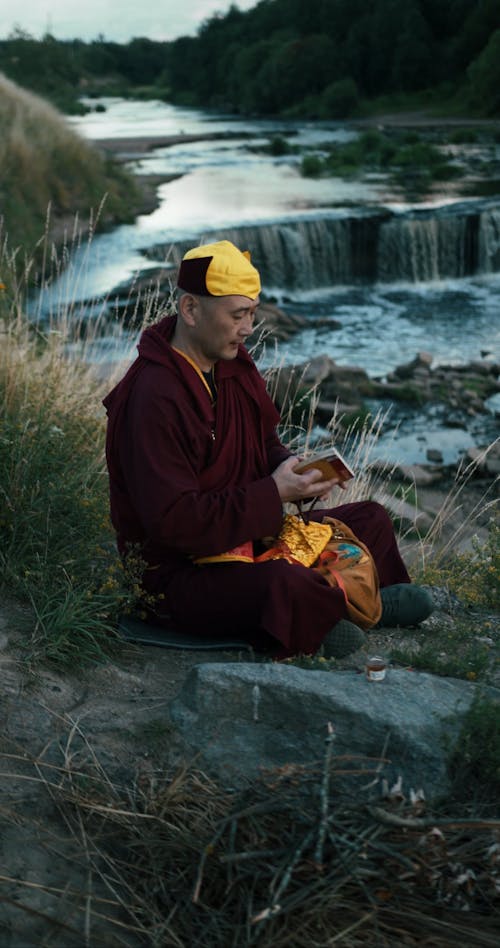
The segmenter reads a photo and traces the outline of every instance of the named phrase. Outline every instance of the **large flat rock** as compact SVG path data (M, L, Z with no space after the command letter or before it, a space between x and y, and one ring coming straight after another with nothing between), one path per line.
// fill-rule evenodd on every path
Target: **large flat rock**
M338 672L310 671L287 665L267 664L226 663L195 666L171 707L171 718L190 750L199 753L206 766L218 776L233 782L255 777L263 769L321 759L329 722L335 730L335 754L373 758L366 766L375 770L381 757L388 760L378 771L378 794L382 778L395 782L401 775L406 791L422 789L428 799L447 791L446 757L459 732L462 721L477 691L475 684L411 671L389 669L384 681L370 682L363 674L352 671ZM500 690L489 689L500 699Z

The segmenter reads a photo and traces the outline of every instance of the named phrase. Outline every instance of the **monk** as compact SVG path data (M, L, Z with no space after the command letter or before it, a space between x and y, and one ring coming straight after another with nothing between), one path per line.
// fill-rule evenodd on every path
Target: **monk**
M320 571L282 559L255 562L264 538L277 537L283 524L284 505L326 497L338 481L319 482L322 475L316 468L301 474L294 471L299 460L277 437L279 414L244 343L254 327L261 289L260 277L249 256L225 240L188 250L181 263L178 276L178 311L142 332L136 361L104 401L108 416L106 451L110 485L111 515L121 555L138 550L145 565L142 581L152 620L201 635L244 639L279 658L322 651L326 657L342 657L365 644L365 632L347 619L348 605L343 589L331 585ZM382 594L382 624L416 625L433 610L428 592L412 584L400 555L390 519L382 506L367 500L313 512L318 523L327 515L341 520L367 545L375 561Z

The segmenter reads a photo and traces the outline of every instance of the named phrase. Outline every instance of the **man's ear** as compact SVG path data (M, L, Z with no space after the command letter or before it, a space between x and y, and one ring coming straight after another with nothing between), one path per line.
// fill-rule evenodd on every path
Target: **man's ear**
M196 324L196 318L199 307L199 301L195 295L188 293L183 293L178 302L178 311L184 322L187 326L192 327Z

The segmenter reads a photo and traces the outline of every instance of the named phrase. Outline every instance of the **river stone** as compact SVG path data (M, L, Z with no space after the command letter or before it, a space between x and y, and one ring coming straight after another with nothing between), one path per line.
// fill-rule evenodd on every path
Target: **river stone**
M469 365L471 370L481 375L498 374L499 368L497 364L489 360L485 359L479 360L472 360Z
M440 471L436 472L417 464L410 465L398 465L395 470L395 475L399 476L406 481L414 484L418 487L428 486L439 480L441 476Z
M417 353L413 360L407 363L400 365L395 368L394 373L399 379L404 379L412 377L416 369L424 369L427 373L430 371L433 360L433 354L424 351L422 351Z
M486 472L486 463L488 458L496 457L493 451L488 451L488 449L483 447L477 447L473 446L468 448L465 454L466 461L471 462L475 465L478 471L483 473Z
M420 531L426 531L430 529L433 523L433 517L425 511L419 509L402 498L396 497L379 487L373 493L373 497L386 508L389 514L411 528L417 529Z
M322 382L338 369L334 360L327 355L322 354L310 359L307 363L289 367L295 374L299 374L305 384L318 384Z
M321 400L317 403L315 415L319 423L328 424L334 417L340 423L345 425L347 420L356 412L360 411L361 402L350 404L346 404L337 400L333 401Z
M329 722L335 730L335 754L372 758L372 770L361 783L378 785L373 793L379 794L382 780L395 781L402 775L404 791L423 789L428 800L447 791L446 753L458 734L463 717L471 703L478 687L474 684L405 670L389 669L383 681L371 682L363 674L352 671L326 672L307 670L284 664L216 663L195 665L170 709L172 721L190 750L200 754L204 765L218 777L236 784L255 777L263 769L319 761L322 757ZM373 782L373 771L381 757L391 761L383 765ZM500 691L491 688L500 699Z
M258 314L258 325L255 329L250 339L254 343L258 342L263 330L271 331L274 337L284 340L286 340L307 326L307 321L305 317L294 314L287 314L279 307L273 303L265 301L260 303Z

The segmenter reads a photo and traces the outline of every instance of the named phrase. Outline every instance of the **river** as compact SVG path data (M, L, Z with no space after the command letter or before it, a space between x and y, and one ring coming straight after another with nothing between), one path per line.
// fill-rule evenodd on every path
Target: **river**
M157 210L111 232L97 236L74 252L68 268L38 302L45 314L90 298L100 302L120 284L166 257L170 245L195 243L222 232L245 240L264 276L265 289L287 310L325 319L322 329L308 329L263 355L260 366L267 367L271 361L304 362L313 355L327 353L339 363L363 366L371 376L383 376L422 349L433 352L434 364L465 363L485 356L500 361L500 273L499 214L495 202L487 202L472 219L473 202L463 202L464 211L459 218L449 196L441 194L425 205L410 205L389 195L385 179L373 175L361 180L303 178L298 171L299 157L293 153L274 157L258 149L277 134L294 144L320 146L322 142L347 142L359 133L343 123L312 123L241 119L152 102L111 99L101 101L106 110L72 118L71 125L89 140L230 133L230 139L183 142L130 158L128 165L134 172L178 177L160 185ZM382 454L394 460L423 461L428 447L439 447L449 464L474 443L490 441L498 435L494 396L491 415L473 419L466 429L446 428L446 408L433 407L424 412L396 412L379 444ZM136 337L118 327L98 339L89 357L96 360L116 361L133 352ZM344 259L346 241L377 242L379 259L371 279L356 280L355 261ZM448 257L458 258L470 242L471 227L481 230L474 269L466 261L455 265ZM328 266L318 270L318 246L329 241ZM341 322L341 330L328 330L328 319ZM311 245L317 248L311 266L306 266ZM337 252L339 258L333 273L330 261ZM438 234L434 214L441 215Z

